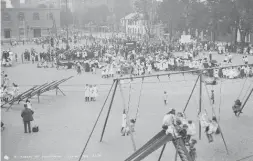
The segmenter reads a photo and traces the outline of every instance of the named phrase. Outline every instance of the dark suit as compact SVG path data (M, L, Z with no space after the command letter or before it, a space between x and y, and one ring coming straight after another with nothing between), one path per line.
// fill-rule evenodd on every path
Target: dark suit
M33 114L34 112L30 109L26 108L22 111L21 116L23 118L24 126L24 130L26 134L27 132L27 126L30 134L31 132L31 127L30 122L33 121Z

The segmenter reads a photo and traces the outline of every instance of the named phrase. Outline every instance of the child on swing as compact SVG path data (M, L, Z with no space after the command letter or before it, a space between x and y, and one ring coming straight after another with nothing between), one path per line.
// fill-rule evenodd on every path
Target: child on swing
M126 123L127 125L126 120L127 122L126 118L127 120L126 111L124 108L122 116L122 126L121 130L122 136L125 136L126 132Z
M202 127L206 129L205 130L209 143L213 142L213 138L212 134L218 134L220 133L219 126L217 120L215 116L212 117L212 120L208 120L207 118L207 114L206 113L202 113L204 114L200 115L200 122Z
M238 98L235 102L234 106L232 106L233 111L235 114L235 116L239 116L240 113L242 113L241 110L241 106L242 104L240 100Z
M129 123L129 125L127 125L127 117L125 109L123 112L122 119L122 126L121 130L122 136L128 135L127 136L131 133L129 132L135 132L134 127L135 127L136 119L131 119Z

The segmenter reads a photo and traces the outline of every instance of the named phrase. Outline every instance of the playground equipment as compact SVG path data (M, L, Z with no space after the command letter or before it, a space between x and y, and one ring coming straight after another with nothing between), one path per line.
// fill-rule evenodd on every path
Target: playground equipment
M60 90L59 85L65 82L73 77L72 75L71 77L65 78L58 81L53 81L50 83L45 83L39 86L37 85L29 89L22 93L5 103L0 106L3 107L5 105L9 104L9 108L8 106L6 110L7 112L12 106L15 102L17 102L19 103L20 101L28 99L33 97L36 96L38 97L38 104L40 101L40 96L44 93L55 89L56 90L56 94L57 96L59 90L65 97L65 95L61 89Z
M110 90L103 105L95 123L92 130L79 158L79 161L81 160L84 153L87 147L91 137L97 124L103 110L108 99L110 94L111 94L111 98L108 109L103 128L100 139L100 142L102 142L108 120L112 107L117 88L121 80L130 80L142 78L142 79L150 77L154 77L169 76L177 74L193 73L197 73L198 77L190 94L190 96L183 110L183 112L185 112L194 90L197 84L197 83L199 79L200 84L199 99L199 110L198 108L199 115L202 111L202 82L203 84L202 77L206 70L220 69L220 67L216 67L214 68L208 68L196 70L192 70L175 72L168 72L168 73L139 76L129 77L123 77L114 79ZM176 149L177 153L180 157L182 161L193 161L193 159L189 156L189 152L180 138L174 138L170 135L166 135L164 131L161 131L144 145L139 149L132 154L131 156L126 159L126 161L134 160L135 161L139 161L143 159L150 154L162 146L163 146L159 159L160 160L163 152L167 143L167 142L172 141ZM218 122L218 127L223 140L225 146L228 154L228 149L222 132L219 124ZM201 141L201 125L199 121L199 138ZM237 66L229 66L225 68L245 66L245 65L241 65ZM134 146L134 141L132 138L132 140ZM138 110L139 112L139 108L138 106ZM212 114L215 115L215 113ZM110 92L113 91L112 93Z

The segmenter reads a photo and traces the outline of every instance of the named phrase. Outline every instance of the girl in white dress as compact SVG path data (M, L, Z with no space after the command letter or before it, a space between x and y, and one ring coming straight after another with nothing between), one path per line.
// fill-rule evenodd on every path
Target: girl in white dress
M95 101L95 93L94 88L91 84L90 86L90 101Z
M89 100L92 101L93 101L93 89L92 85L89 85Z
M151 64L148 64L147 67L148 74L151 74L152 72L152 68Z
M98 95L98 90L96 85L94 85L93 88L93 99L95 102Z
M106 68L103 68L102 71L101 75L102 73L102 78L105 78L106 70Z
M88 84L86 84L85 89L85 102L88 102L89 101L90 93L90 89Z
M109 71L109 75L110 77L114 77L114 69L113 65L110 65Z

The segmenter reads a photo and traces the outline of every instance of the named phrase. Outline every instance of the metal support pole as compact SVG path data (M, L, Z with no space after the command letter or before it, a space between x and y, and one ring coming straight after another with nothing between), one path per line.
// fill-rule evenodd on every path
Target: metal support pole
M37 95L38 99L38 103L40 103L40 97L39 99L40 94L38 93Z
M109 107L106 118L103 129L100 140L100 142L102 142L105 130L108 120L112 106L114 99L115 95L119 80L114 80L116 81L115 84L114 91L113 92L111 101Z
M62 90L58 87L56 87L57 92L58 90L64 95L62 96L66 96Z
M192 90L187 102L183 111L184 114L185 112L185 111L188 105L194 91L196 87L198 81L200 77L200 74L197 78L197 79Z
M225 146L227 154L229 154L228 148L225 140L224 136L220 127L220 124L218 127L220 131L220 133L222 137L223 142Z
M160 161L162 157L164 151L167 144L164 144L159 157L158 161Z
M201 69L193 70L181 71L171 72L171 71L160 74L154 74L139 76L129 77L125 77L117 78L117 80L135 79L140 78L154 77L161 76L165 76L178 74L187 73L193 73L202 71L203 73L203 70L207 70L220 69L225 67L215 67L213 68L209 68ZM243 65L235 65L233 66L228 66L224 68L238 67L245 66ZM248 66L252 66L253 64L248 64Z
M199 115L201 113L202 107L202 72L203 72L201 69L200 73L199 78L200 76L200 82L199 80L200 84L200 90L199 93L200 91L199 95L200 93L199 100ZM199 140L201 140L201 124L199 120Z
M86 142L85 146L82 151L81 155L79 157L78 161L81 161L84 153L87 147L93 133L100 117L103 111L105 105L110 94L114 84L115 84L115 81L114 81L110 89L108 94L102 107L97 118L92 130L87 141Z
M176 150L175 156L174 160L177 161L178 151Z
M252 88L244 103L241 109L240 110L240 114L239 112L238 117L242 112L242 111L246 104L251 95L253 91L253 88Z

